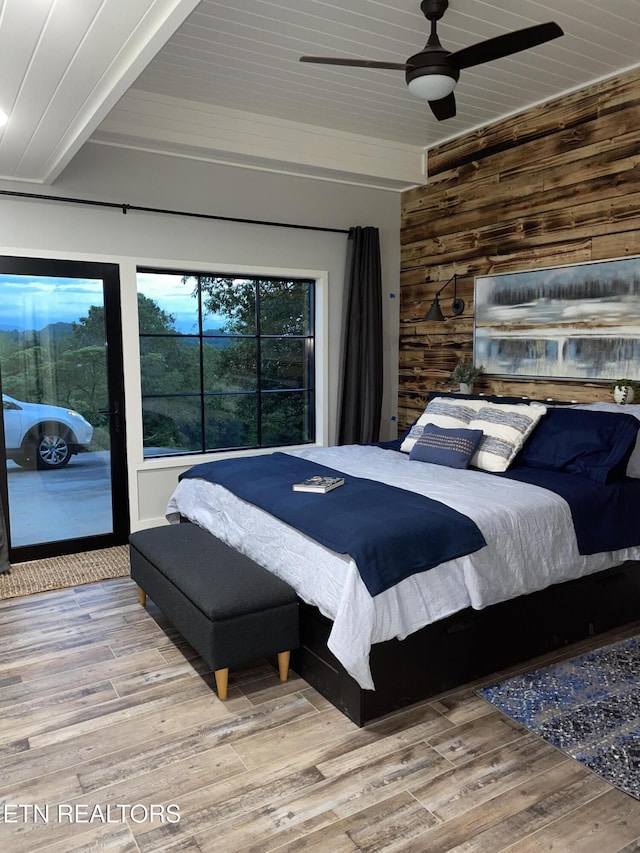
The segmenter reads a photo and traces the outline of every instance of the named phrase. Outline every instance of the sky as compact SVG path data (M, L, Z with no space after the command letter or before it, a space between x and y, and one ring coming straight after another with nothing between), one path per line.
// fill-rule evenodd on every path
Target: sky
M137 272L138 291L157 303L161 309L175 317L174 327L182 333L198 333L197 300L192 296L195 280L189 280L183 283L181 274L161 273L149 273ZM205 325L210 327L223 325L224 319L208 316Z
M82 316L86 316L90 306L103 304L102 281L89 279L1 274L0 279L0 330L20 330L33 329L38 331L50 323L78 321ZM182 275L139 273L138 278L138 290L153 300L165 311L175 316L175 326L178 331L185 333L197 331L196 301L191 295L193 287L189 282L182 284ZM220 327L225 319L210 315L206 320L207 327Z
M85 316L91 305L102 305L102 281L98 280L4 274L0 276L0 329L7 330L41 329L49 323L77 321L81 316Z

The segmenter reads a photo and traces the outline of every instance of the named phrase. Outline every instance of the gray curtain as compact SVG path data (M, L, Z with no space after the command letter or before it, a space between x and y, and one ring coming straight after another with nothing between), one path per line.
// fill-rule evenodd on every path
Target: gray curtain
M338 434L338 444L357 444L379 440L383 382L382 299L380 251L378 229L371 227L354 227L349 230L347 268L347 302L344 332L342 390Z

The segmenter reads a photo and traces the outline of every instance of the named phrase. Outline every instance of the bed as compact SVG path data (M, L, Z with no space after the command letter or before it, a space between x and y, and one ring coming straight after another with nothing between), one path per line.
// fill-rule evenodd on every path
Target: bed
M328 547L302 523L300 529L224 482L206 480L205 473L225 467L216 462L194 467L182 477L168 503L168 520L194 522L285 580L295 589L302 603L302 644L294 665L302 676L359 725L401 707L577 639L634 620L640 611L640 582L636 565L640 559L640 477L636 477L638 417L616 411L557 415L553 409L539 406L526 436L518 423L518 437L504 459L505 419L520 419L526 405L436 398L403 440L375 446L311 447L284 454L296 464L344 474L346 486L326 495L303 495L310 517L333 496L350 497L349 486L359 480L380 484L383 499L395 502L404 491L460 514L481 533L482 544L422 570L412 568L404 578L373 593L354 557ZM456 432L455 449L473 431L476 444L465 465L442 461L441 450ZM264 456L242 461L244 468L263 465ZM576 455L577 439L589 445ZM598 447L594 450L591 434L596 432Z

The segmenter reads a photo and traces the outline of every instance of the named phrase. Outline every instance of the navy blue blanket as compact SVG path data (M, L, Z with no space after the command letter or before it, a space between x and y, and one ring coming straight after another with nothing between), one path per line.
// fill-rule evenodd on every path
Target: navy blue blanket
M554 492L566 500L571 512L580 554L585 555L609 551L615 551L640 545L640 479L626 478L611 484L601 484L582 476L547 470L516 466L504 473L495 475L537 485Z
M200 464L186 471L180 478L199 478L222 485L237 496L261 508L335 552L351 555L369 592L373 597L413 574L424 571L449 560L475 552L486 545L482 534L471 519L441 503L400 488L344 474L322 465L282 453L277 452L269 455L230 459ZM293 492L292 484L317 474L329 476L344 476L346 484L325 494Z

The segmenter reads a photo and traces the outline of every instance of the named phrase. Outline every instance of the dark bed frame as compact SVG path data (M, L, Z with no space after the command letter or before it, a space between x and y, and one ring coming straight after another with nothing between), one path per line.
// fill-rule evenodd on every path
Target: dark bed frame
M402 640L391 640L373 645L370 655L371 670L376 690L363 690L329 650L327 644L332 623L313 606L300 602L301 646L291 657L292 668L321 694L359 726L399 709L592 636L640 620L640 560L631 562L585 577L550 586L546 589L479 610L467 609L426 627ZM484 395L483 399L507 403L534 402L524 397ZM398 450L402 438L378 444L393 450ZM475 398L479 396L432 392L427 396L454 396L458 398ZM555 405L569 405L556 401Z
M376 691L363 690L326 647L331 624L315 607L301 602L301 647L292 657L292 666L299 675L359 726L401 708L569 644L640 619L640 562L628 562L620 566L586 577L554 585L543 590L480 610L467 609L426 627L402 640L392 640L373 645L370 660Z
M376 691L363 690L326 647L332 623L314 607L301 602L301 647L292 658L292 666L303 678L359 726L399 709L600 633L640 620L640 562L634 561L582 578L553 585L543 590L479 610L467 609L426 627L402 640L391 640L372 646L370 661ZM483 399L504 403L533 402L520 396L500 396L484 395ZM446 396L474 399L478 396L433 391L427 397ZM399 440L379 444L399 450ZM557 400L555 405L568 405Z

